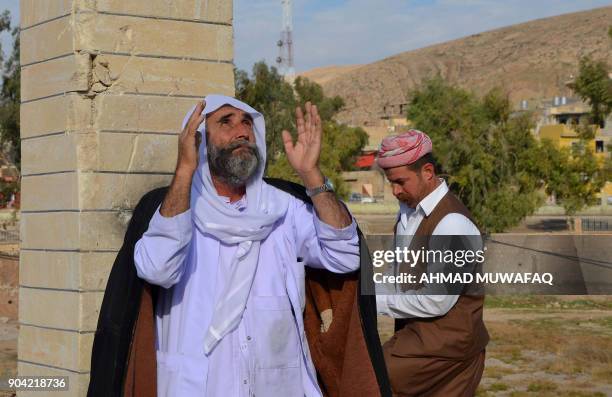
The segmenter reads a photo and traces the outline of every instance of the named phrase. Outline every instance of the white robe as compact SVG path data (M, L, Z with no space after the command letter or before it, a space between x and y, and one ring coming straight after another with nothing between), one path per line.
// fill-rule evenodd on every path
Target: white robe
M197 257L196 251L221 258L232 258L237 245L224 245L210 235L202 234L193 226L191 210L169 218L162 217L158 209L150 222L148 230L136 244L134 257L138 275L150 283L162 286L156 309L156 343L158 363L158 393L160 397L168 396L245 397L249 396L284 397L321 397L304 330L303 315L305 300L305 264L339 273L351 272L359 268L359 245L355 221L344 229L336 229L320 221L310 206L278 189L278 193L289 196L290 203L285 217L280 219L268 237L262 241L257 271L242 320L206 357L203 351L204 336L209 324L215 302L224 284L226 272L219 264L229 262L220 260L210 267L200 266L192 259ZM242 210L246 204L244 199L231 204Z

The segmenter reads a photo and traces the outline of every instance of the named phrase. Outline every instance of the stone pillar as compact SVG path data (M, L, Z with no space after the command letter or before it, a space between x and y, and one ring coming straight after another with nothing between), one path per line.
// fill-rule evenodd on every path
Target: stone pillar
M144 192L170 182L176 159L177 136L184 113L199 99L209 93L234 94L233 63L232 1L228 0L21 0L21 84L22 192L18 368L19 375L61 375L70 377L70 391L53 395L84 396L87 388L92 342L107 276L120 245L133 208ZM41 392L20 392L21 396L38 396Z

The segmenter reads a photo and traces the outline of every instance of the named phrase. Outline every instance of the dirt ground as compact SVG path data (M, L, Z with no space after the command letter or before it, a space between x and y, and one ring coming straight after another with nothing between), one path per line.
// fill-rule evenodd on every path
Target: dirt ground
M8 321L6 317L0 317L0 381L6 380L8 378L16 375L17 369L17 340L18 326L16 322L12 321ZM0 389L0 397L5 397L14 396L15 393Z

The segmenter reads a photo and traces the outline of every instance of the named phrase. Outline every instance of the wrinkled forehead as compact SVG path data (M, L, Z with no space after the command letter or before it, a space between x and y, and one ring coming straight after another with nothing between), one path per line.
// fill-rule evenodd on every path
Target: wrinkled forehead
M241 118L246 117L252 121L253 119L252 115L245 111L228 104L225 104L214 111L206 115L206 119L214 121L222 118L226 116L237 116Z

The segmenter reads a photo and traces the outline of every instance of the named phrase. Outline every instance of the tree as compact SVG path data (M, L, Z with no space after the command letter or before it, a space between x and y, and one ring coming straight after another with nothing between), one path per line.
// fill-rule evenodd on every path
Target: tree
M4 67L2 79L2 88L0 92L0 150L5 161L14 164L19 170L20 166L20 122L19 117L20 95L20 63L19 65L20 51L19 27L15 27L11 29L9 11L7 10L0 15L0 33L6 31L10 31L14 39L14 43L11 55L5 62L1 57L0 60ZM2 52L0 47L0 58Z
M590 105L591 109L591 115L593 123L603 127L606 119L612 111L612 80L608 76L610 69L609 65L603 60L595 60L588 56L580 58L578 76L569 86L579 97Z
M341 176L342 171L351 170L355 159L367 142L367 134L363 129L351 127L334 121L333 117L343 108L345 102L339 97L326 97L319 85L302 77L296 78L294 88L280 75L275 67L269 67L263 62L258 62L253 66L252 77L242 70L235 70L236 90L236 97L252 106L264 115L266 123L267 166L265 175L300 182L286 158L281 135L283 129L295 133L295 107L310 101L318 107L323 122L323 138L321 154L319 162L323 173L332 180L339 195L344 198L349 194Z
M585 145L585 141L580 141L571 148L557 148L549 140L543 140L540 150L539 159L541 166L545 167L543 174L546 178L546 192L554 195L564 208L567 215L573 215L586 206L597 204L597 196L606 180L605 171L598 162L591 149Z
M466 90L449 84L439 76L423 83L421 87L409 93L410 103L407 116L417 128L427 133L433 141L435 156L441 167L442 174L447 176L450 189L464 202L484 229L491 232L501 232L517 224L526 216L531 214L543 203L545 191L556 195L570 212L592 202L597 192L598 173L589 161L574 159L550 144L538 142L531 132L534 126L532 114L526 113L512 113L509 100L500 89L494 89L482 98ZM563 178L570 178L594 181L586 187L577 183L563 185Z

